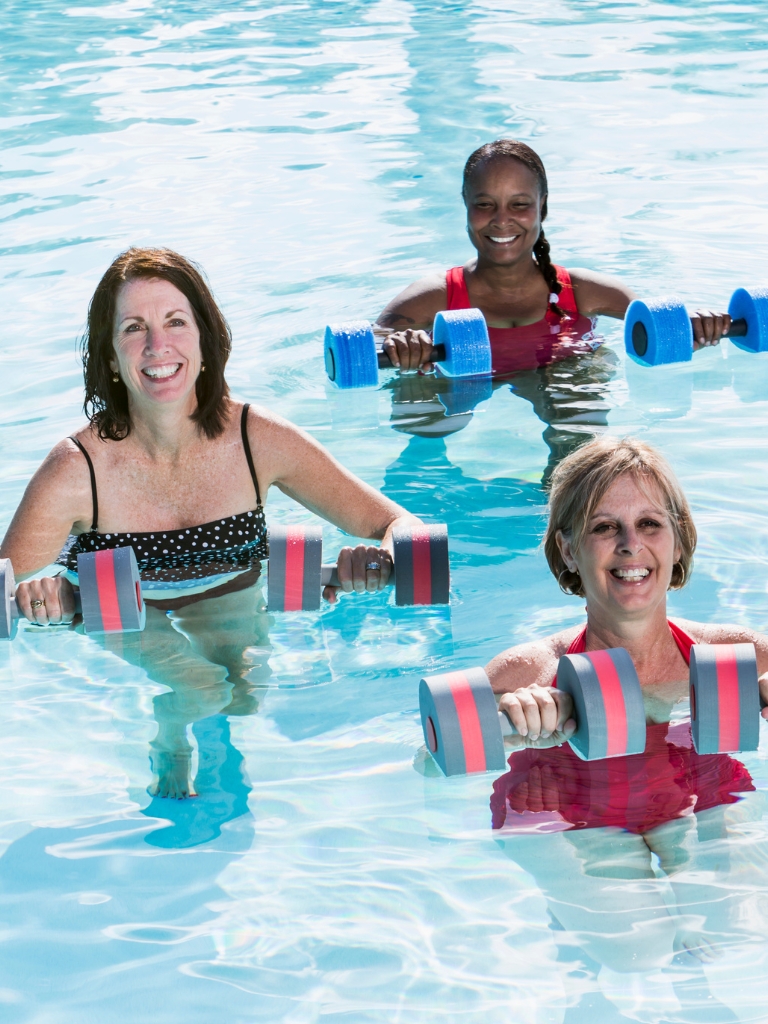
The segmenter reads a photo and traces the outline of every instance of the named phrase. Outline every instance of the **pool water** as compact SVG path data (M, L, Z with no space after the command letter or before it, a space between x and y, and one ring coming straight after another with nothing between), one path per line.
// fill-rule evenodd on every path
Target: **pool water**
M606 344L594 354L473 393L427 378L383 379L379 390L341 394L325 382L320 338L326 321L373 316L413 278L469 258L459 195L462 162L475 146L503 134L525 139L545 158L551 186L547 232L556 262L619 274L644 295L675 292L692 308L724 307L736 286L766 284L768 9L762 2L514 2L499 0L242 3L135 0L78 6L35 0L5 0L0 37L0 296L3 318L0 424L0 531L7 525L29 477L53 443L81 423L82 380L75 348L93 287L113 256L129 244L166 244L201 262L235 331L229 380L237 397L267 404L305 427L356 473L415 512L449 524L453 589L451 609L397 609L388 595L347 600L317 615L266 616L262 590L173 616L151 615L146 634L96 639L71 630L25 630L0 649L0 1019L55 1024L186 1021L190 1024L433 1022L545 1024L768 1021L768 724L758 752L739 756L755 787L736 803L669 822L664 841L679 863L638 864L636 838L616 828L566 832L532 809L516 829L491 830L492 775L444 780L424 752L416 697L420 674L482 663L502 648L582 620L582 603L559 593L540 552L545 500L542 483L563 453L598 430L637 434L666 451L693 503L700 539L693 582L670 600L673 615L767 627L766 359L723 345L686 364L649 371L626 363L619 324L599 322ZM195 776L198 797L180 801L149 795L155 769L171 787ZM305 522L307 512L270 493L271 521ZM328 525L324 540L332 550L343 538Z

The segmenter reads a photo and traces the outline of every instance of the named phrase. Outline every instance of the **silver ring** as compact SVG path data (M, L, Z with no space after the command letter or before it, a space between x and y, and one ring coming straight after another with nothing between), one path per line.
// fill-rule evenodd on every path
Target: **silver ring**
M373 561L368 563L365 565L366 571L381 571L381 563Z

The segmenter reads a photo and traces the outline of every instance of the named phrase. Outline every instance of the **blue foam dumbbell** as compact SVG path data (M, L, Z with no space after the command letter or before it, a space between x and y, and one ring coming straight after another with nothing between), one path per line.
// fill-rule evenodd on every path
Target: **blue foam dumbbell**
M442 373L452 377L487 375L492 372L490 341L484 317L478 308L438 312L433 325L433 346L429 359L438 364ZM352 388L374 386L378 383L378 370L393 367L388 356L376 346L373 328L368 322L361 321L345 324L333 324L326 327L324 339L325 366L329 378L341 388Z
M693 352L693 333L691 321L683 303L675 298L663 298L647 302L635 300L629 305L625 318L624 338L627 354L644 367L691 360ZM732 321L727 337L739 347L750 352L768 351L768 290L762 289L749 290L741 288L735 291L729 303L728 311Z

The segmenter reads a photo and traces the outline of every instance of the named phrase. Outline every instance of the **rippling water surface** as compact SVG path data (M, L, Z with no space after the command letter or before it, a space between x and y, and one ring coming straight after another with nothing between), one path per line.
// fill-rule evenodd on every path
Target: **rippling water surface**
M241 3L136 0L79 7L39 0L4 0L0 41L0 293L3 312L0 429L0 529L5 527L33 470L52 444L80 423L81 377L75 346L94 285L112 257L129 244L168 244L202 263L235 331L230 381L238 397L265 402L306 427L357 473L415 511L450 524L453 580L452 612L398 610L380 597L273 624L243 641L228 616L205 632L192 614L156 623L152 653L134 637L99 642L74 632L24 630L0 651L0 937L0 1017L8 1022L434 1022L768 1022L766 978L768 902L766 725L760 752L741 756L756 788L714 820L681 818L676 848L687 851L672 883L635 873L619 830L517 835L490 831L491 776L442 780L423 756L416 683L422 670L481 663L504 646L580 620L581 604L560 594L540 553L543 474L577 437L602 429L639 434L667 451L693 501L701 539L694 581L671 604L680 615L767 627L766 359L723 346L657 372L626 366L616 323L600 323L607 345L590 360L525 377L471 402L429 381L386 381L374 395L337 394L325 383L319 337L326 321L376 314L405 282L469 258L459 194L462 163L474 146L504 134L526 139L544 156L552 185L547 233L557 262L618 273L644 294L675 291L691 305L723 306L736 285L766 283L768 15L761 2L514 2L503 0ZM150 795L152 742L170 707L187 721L199 797L178 803ZM659 965L667 902L718 947L708 963L684 952ZM287 499L270 495L273 518L302 518ZM634 963L613 954L629 935L642 936ZM175 658L184 666L186 689L173 677ZM443 405L456 414L443 438Z

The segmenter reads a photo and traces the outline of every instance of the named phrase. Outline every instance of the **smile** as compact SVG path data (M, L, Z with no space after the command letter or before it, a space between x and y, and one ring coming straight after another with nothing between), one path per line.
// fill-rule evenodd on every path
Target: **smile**
M642 579L646 577L650 574L650 570L646 568L619 568L611 570L611 574L616 578L620 579L633 581Z
M511 235L513 236L503 237L488 236L493 243L500 244L508 244L516 240L521 236L517 235Z
M173 363L143 368L141 372L146 376L154 380L160 380L169 378L176 374L181 367L181 363Z

